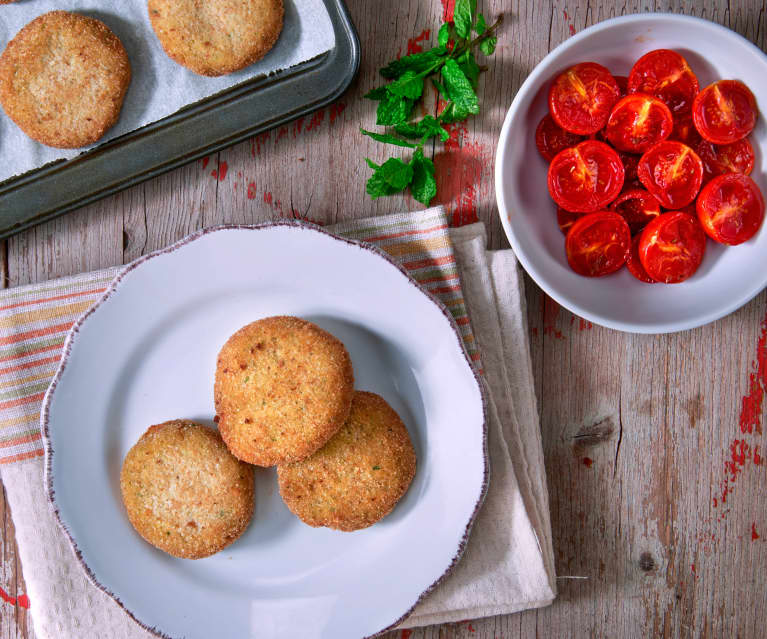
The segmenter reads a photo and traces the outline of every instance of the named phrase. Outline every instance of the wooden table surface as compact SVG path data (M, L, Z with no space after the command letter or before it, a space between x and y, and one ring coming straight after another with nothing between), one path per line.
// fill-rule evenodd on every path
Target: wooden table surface
M550 608L390 635L400 637L558 637L765 637L767 614L767 465L762 461L763 398L767 382L767 306L764 292L733 315L708 326L675 335L645 336L624 334L591 325L552 302L528 277L526 281L531 345L548 478L559 596ZM0 245L5 286L14 286L127 262L206 226L229 222L246 223L295 216L326 222L414 208L410 197L394 196L371 202L363 190L368 171L361 158L381 159L388 150L358 134L358 126L374 124L374 105L360 96L378 83L377 69L391 59L435 38L446 0L346 0L362 41L362 67L351 89L332 107L10 239ZM483 220L493 249L508 246L496 214L493 186L494 147L506 109L525 77L550 49L587 26L619 14L656 10L695 14L725 24L767 50L767 10L760 0L689 2L559 2L479 0L487 16L506 15L497 52L480 84L481 114L455 130L454 140L434 154L442 203L448 208L455 224ZM27 609L8 600L24 593L23 568L17 559L11 515L0 498L0 639L34 637Z

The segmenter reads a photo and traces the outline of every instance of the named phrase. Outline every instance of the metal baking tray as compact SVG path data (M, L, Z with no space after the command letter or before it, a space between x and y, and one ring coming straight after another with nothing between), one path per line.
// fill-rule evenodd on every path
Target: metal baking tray
M317 58L270 76L253 79L181 110L175 114L119 137L73 159L51 164L0 183L0 238L6 237L235 144L263 131L274 128L325 106L339 97L351 83L359 67L360 49L358 37L342 0L324 0L335 32L336 47Z

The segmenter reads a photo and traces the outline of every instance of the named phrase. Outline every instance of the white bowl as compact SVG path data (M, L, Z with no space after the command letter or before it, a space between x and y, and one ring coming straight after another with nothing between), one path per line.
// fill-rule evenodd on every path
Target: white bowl
M601 325L628 332L659 333L686 330L722 318L750 300L767 285L767 225L763 225L755 237L738 247L727 247L708 240L703 264L692 278L678 285L644 284L633 278L626 269L602 278L588 278L577 275L568 267L564 247L564 238L556 223L556 208L548 193L546 182L547 164L537 152L534 137L535 127L548 109L547 98L550 82L558 73L577 62L594 61L604 65L617 75L627 75L635 60L652 49L671 48L685 56L703 87L718 79L735 78L747 84L763 109L767 104L767 56L756 46L727 28L699 18L667 14L643 14L616 18L599 23L568 39L545 57L520 88L506 116L497 148L495 179L499 214L510 244L526 271L549 296L576 314ZM752 177L767 197L767 157L764 151L767 140L767 128L763 111L750 137L756 156Z

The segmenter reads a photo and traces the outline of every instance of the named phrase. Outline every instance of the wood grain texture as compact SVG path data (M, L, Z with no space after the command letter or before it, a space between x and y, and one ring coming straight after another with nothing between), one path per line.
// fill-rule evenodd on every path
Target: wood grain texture
M559 307L527 279L528 317L550 495L559 596L551 608L388 635L412 639L568 637L733 637L764 638L767 615L767 464L756 462L766 447L755 425L766 417L760 399L767 373L758 367L759 353L767 361L767 301L764 292L735 314L706 327L667 337L626 335L591 325ZM373 127L375 105L360 96L379 83L377 67L408 50L408 40L428 29L433 41L444 8L438 0L402 0L392 12L375 0L350 0L348 4L363 44L362 70L350 89L334 106L23 234L1 245L3 284L12 286L125 262L174 241L196 229L227 222L251 223L281 217L302 217L326 223L414 208L408 195L370 201L363 192L368 170L360 159L382 160L389 149L357 134L359 125ZM479 4L487 16L506 15L498 50L480 84L482 114L455 130L454 144L433 149L442 202L457 223L481 219L487 226L491 248L507 247L493 204L493 149L505 112L520 84L545 54L572 34L611 16L655 10L695 14L729 26L767 51L766 9L760 0L698 2L606 1L554 2L485 0ZM12 595L23 592L22 574L15 558L11 520L0 501L0 585ZM25 609L0 603L0 639L30 639L32 633ZM753 433L742 432L741 423L748 415Z

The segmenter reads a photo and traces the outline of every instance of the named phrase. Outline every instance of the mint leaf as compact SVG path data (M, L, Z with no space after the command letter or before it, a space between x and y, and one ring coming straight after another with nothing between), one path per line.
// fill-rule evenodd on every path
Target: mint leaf
M442 71L442 76L448 98L453 104L449 107L452 111L451 117L456 118L448 121L454 121L463 119L470 114L475 114L479 113L479 104L477 96L470 82L455 60L451 59L444 64Z
M366 161L370 167L374 169L374 173L368 180L366 184L366 192L370 195L372 199L391 194L404 190L411 181L413 177L413 167L397 158L390 158L382 165L377 165L367 158Z
M449 100L448 96L443 84L439 82L436 78L431 78L433 84L438 91L443 100Z
M379 103L376 114L376 124L383 126L392 126L399 123L407 121L413 106L412 101L397 95L388 94L386 98Z
M428 206L431 201L436 195L437 189L435 177L435 168L432 160L423 156L422 150L417 150L414 155L411 164L413 170L412 181L410 188L411 193L416 200Z
M460 112L456 110L454 103L450 102L440 114L439 117L440 122L444 124L448 124L464 120L468 117L469 114L465 112Z
M407 71L412 71L417 74L422 73L430 69L439 63L447 54L447 49L443 46L440 46L421 52L409 55L393 61L381 69L380 73L384 78L395 79L401 76Z
M376 170L366 183L366 192L374 200L380 197L393 194L397 192L397 190L392 188L383 178L383 176L380 172Z
M397 191L404 190L412 180L413 176L413 167L409 164L404 162L398 158L389 158L378 170L384 180L389 186Z
M470 34L472 23L472 9L470 0L456 0L455 4L453 21L455 26L456 34L461 38L468 38Z
M470 82L474 90L476 91L478 79L480 72L480 68L476 61L475 57L471 51L467 51L459 57L457 61L461 70Z
M449 41L450 37L450 27L448 23L444 23L440 28L438 34L438 43L440 47L446 47Z
M489 36L482 40L479 46L480 50L485 56L489 56L493 54L495 50L497 43L497 37Z
M406 123L395 125L395 131L404 137L416 139L430 138L438 135L443 142L449 139L449 132L442 127L437 119L432 116L428 115L419 121L414 123Z
M380 87L370 91L362 97L367 99L379 101L385 99L388 93L386 87Z
M481 36L487 29L487 24L484 15L480 13L478 16L477 21L475 27L475 32Z
M405 71L400 78L389 84L387 88L390 93L396 95L413 100L420 98L423 92L424 80L423 76L418 75L412 71Z
M380 134L362 129L360 129L361 133L379 142L410 148L417 148L418 145L408 142L389 134Z

